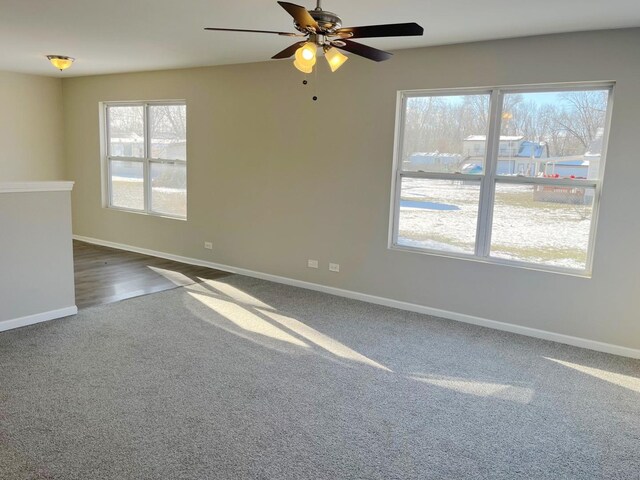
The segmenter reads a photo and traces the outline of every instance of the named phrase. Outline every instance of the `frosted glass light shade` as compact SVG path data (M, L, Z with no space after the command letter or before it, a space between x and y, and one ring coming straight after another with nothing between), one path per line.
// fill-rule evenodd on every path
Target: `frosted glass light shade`
M311 73L312 69L316 62L316 55L317 47L314 43L308 42L301 47L296 51L295 56L294 66L299 70L305 73Z
M312 73L313 65L304 65L299 63L297 59L293 61L293 63L296 69L297 69L302 72L307 74Z
M61 71L66 69L71 66L75 59L71 57L58 55L47 55L47 57L53 66Z
M335 48L332 47L325 52L325 57L329 65L332 72L334 72L342 66L348 59L348 57L344 55Z

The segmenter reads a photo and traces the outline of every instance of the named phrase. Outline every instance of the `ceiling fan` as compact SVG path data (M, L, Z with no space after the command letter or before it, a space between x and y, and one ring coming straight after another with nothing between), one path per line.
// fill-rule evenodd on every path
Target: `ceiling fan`
M378 62L390 59L393 54L352 41L352 39L382 37L407 36L419 36L423 34L424 29L416 23L405 23L349 27L343 28L341 18L336 14L323 10L321 6L321 0L317 0L316 9L308 10L304 7L287 2L280 1L276 2L294 18L294 26L298 33L258 30L219 28L206 28L204 30L275 34L283 36L306 38L273 55L272 59L283 59L295 56L294 65L297 69L305 73L311 73L316 62L317 49L321 48L327 60L332 71L336 71L348 58L336 49L340 49L366 58Z

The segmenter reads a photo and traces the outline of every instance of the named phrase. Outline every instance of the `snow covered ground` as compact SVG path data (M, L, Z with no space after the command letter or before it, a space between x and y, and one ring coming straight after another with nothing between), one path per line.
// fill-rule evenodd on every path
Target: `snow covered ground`
M144 197L143 182L141 178L113 177L112 184L112 204L119 207L136 209L140 210L144 209ZM153 208L155 212L178 216L186 216L186 190L177 188L159 187L154 186L152 189L152 196Z
M500 258L577 269L585 269L592 214L591 204L583 205L533 200L533 186L498 184L496 191L496 201L493 218L491 255ZM407 201L400 211L398 243L405 246L428 248L470 254L474 252L480 188L478 184L438 180L408 178L403 181L402 200ZM411 201L421 201L445 204L448 209L416 208ZM452 205L459 209L450 209Z

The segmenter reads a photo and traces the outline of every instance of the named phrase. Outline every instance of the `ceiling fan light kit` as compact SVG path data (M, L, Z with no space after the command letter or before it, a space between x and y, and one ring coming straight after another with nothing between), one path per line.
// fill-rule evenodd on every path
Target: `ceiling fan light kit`
M334 72L342 66L349 58L343 54L338 50L334 47L330 47L325 50L325 57L327 61L332 72Z
M342 28L342 19L336 14L323 10L321 6L321 0L317 0L316 8L308 11L305 7L281 1L276 2L293 17L294 27L298 33L260 30L255 30L220 28L205 28L205 30L276 34L282 36L305 38L271 57L275 59L285 59L295 55L294 66L304 73L311 73L316 62L317 49L321 48L333 73L349 58L337 50L338 49L378 62L391 58L391 53L380 50L352 41L353 38L364 38L406 36L418 36L423 35L423 28L415 23L405 23Z

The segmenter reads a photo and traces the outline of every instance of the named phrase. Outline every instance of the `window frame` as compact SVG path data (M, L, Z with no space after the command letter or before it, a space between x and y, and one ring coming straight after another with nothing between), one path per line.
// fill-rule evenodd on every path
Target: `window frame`
M388 240L388 250L444 257L590 278L592 274L597 227L607 155L615 88L615 81L583 82L509 85L489 87L466 88L401 90L397 92L394 145ZM504 96L508 94L556 92L589 91L594 90L608 90L607 109L604 122L603 141L598 179L562 179L497 175L501 120ZM594 189L592 215L584 270L495 257L490 255L493 214L495 202L495 190L498 183L529 186L542 185L585 187ZM489 117L483 172L479 174L404 171L402 165L406 103L408 98L426 96L479 95L490 94ZM398 244L401 193L403 178L418 178L471 181L480 183L475 249L473 254L402 245Z
M152 209L152 185L150 180L151 164L157 164L184 165L187 169L187 160L154 158L150 156L151 148L151 135L149 123L149 108L155 106L182 106L187 107L187 100L160 100L156 101L109 101L100 103L101 158L102 162L102 189L103 193L102 200L103 207L124 212L141 214L186 221L188 213L183 216L163 212L159 212ZM112 156L110 149L109 114L109 107L143 107L143 115L144 155L140 157ZM112 205L112 188L111 177L113 161L123 161L139 163L143 164L143 187L144 209L136 209ZM185 193L188 200L188 185Z

